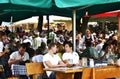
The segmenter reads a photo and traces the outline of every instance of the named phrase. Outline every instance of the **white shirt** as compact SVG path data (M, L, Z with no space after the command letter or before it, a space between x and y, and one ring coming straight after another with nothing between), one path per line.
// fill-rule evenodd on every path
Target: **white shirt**
M73 65L74 64L78 64L79 62L79 56L76 52L70 53L67 52L63 54L62 59L65 60L70 60L68 59L72 60Z
M44 42L47 46L47 38L45 37L43 38L41 38L41 42Z
M96 46L96 50L97 50L99 54L101 50L102 49L104 44L102 43L101 43Z
M33 56L32 59L33 62L43 62L43 55L35 55L37 56Z
M2 41L0 41L0 52L3 52L3 49L4 45Z
M46 69L47 68L49 67L45 64L45 61L50 61L52 65L58 65L58 64L61 60L59 56L56 55L52 56L51 55L47 53L47 55L46 53L43 57L43 63ZM48 78L52 72L53 71L46 71Z
M33 44L33 48L36 49L40 46L41 46L41 38L40 37L36 37L34 40Z
M15 59L20 59L21 57L21 55L17 52L19 51L17 51L13 52L10 56L10 59L17 60ZM23 56L22 55L23 61L29 60L29 55L26 51Z
M32 41L30 39L26 39L22 42L25 43L29 42L30 44L31 45L32 45Z

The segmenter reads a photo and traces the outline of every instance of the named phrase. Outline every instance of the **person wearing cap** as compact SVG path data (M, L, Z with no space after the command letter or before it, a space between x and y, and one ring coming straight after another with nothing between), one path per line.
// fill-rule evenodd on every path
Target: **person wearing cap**
M98 52L99 54L104 44L103 40L101 38L99 39L98 40L98 44L96 45L96 49Z

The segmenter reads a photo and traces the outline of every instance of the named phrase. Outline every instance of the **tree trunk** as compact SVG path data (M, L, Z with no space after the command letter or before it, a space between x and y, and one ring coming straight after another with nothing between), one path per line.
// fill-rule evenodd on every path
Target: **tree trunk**
M80 22L80 18L78 19L76 19L76 30L79 34L81 31Z
M81 25L81 30L82 34L85 34L85 30L89 27L87 27L88 23L90 17L83 17L82 20L83 18Z
M2 20L0 20L0 26L2 24Z
M43 16L39 16L38 20L38 24L37 29L39 32L43 32L42 31L43 20Z

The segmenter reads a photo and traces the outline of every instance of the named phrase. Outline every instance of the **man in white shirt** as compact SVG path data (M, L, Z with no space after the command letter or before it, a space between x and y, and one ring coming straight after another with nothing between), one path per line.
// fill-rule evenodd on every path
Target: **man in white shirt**
M20 45L20 46L19 48L18 51L16 51L11 54L9 59L9 57L8 64L12 67L14 66L11 66L13 64L14 65L14 64L18 64L21 65L19 68L21 68L22 65L22 69L24 69L25 66L23 66L23 65L25 65L25 63L29 62L29 54L27 52L25 52L26 51L26 44L24 43ZM20 79L28 79L24 72L24 75L20 75ZM20 69L20 70L22 70ZM21 71L20 71L21 72ZM19 72L18 72L19 73ZM13 74L13 73L12 73Z
M76 66L81 66L81 62L79 61L79 57L78 53L73 51L72 48L73 44L70 42L66 42L64 45L65 48L65 52L62 57L63 61L67 64L72 64ZM81 73L75 73L74 79L81 79Z
M52 68L63 67L67 65L63 63L59 56L58 56L53 53L56 53L57 48L55 43L51 43L51 45L50 43L48 47L49 49L48 53L43 56L43 63L46 69L47 68ZM51 71L46 71L47 75L49 78L50 79L56 79L55 73Z
M69 64L69 60L73 61L72 62L72 64L77 65L81 65L79 61L79 57L78 53L73 51L72 48L73 44L71 42L67 42L66 44L65 42L65 52L62 57L63 61L67 63L68 64Z
M23 62L24 65L25 63L25 62L29 60L29 55L26 51L25 53L26 49L26 46L24 42L22 45L21 43L21 45L18 50L18 51L13 52L10 56L8 63L10 65L15 64L19 64Z

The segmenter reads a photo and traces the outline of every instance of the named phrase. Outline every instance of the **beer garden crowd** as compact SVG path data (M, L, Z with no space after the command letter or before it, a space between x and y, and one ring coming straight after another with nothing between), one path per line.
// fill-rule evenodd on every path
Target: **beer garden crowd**
M45 68L52 68L68 66L71 60L73 65L81 66L82 60L81 62L82 57L93 59L95 63L100 62L106 62L109 64L116 64L120 57L120 44L118 36L118 32L110 31L106 32L102 32L102 30L98 30L97 32L92 31L88 29L86 29L85 34L84 34L77 32L76 35L76 51L73 51L72 46L73 46L72 41L73 41L72 38L73 34L72 31L67 31L69 30L65 29L65 26L60 26L63 28L60 30L50 29L48 34L46 31L39 32L31 31L29 33L24 31L25 30L18 30L14 32L11 32L7 26L5 30L1 30L0 33L0 64L3 65L4 69L4 72L0 72L0 75L1 79L4 79L12 75L9 73L11 72L10 68L12 64L16 64L25 65L26 62L43 62ZM48 71L46 72L47 76L52 79L54 79L54 77L55 73ZM117 63L119 65L120 63Z

